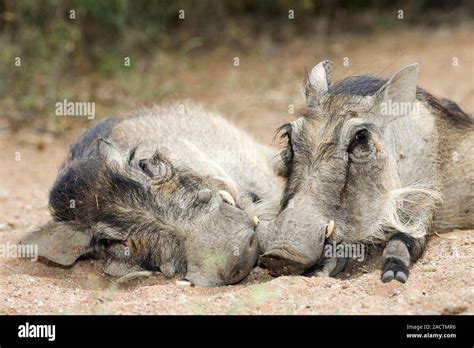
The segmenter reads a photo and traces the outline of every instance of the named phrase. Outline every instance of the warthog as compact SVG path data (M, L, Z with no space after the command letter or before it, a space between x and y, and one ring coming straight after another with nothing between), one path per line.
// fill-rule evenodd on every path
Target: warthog
M323 250L328 244L343 245L362 243L366 245L384 245L382 281L387 282L395 279L403 283L407 280L410 266L421 254L433 225L438 230L458 228L465 229L474 227L474 156L473 119L450 100L435 97L417 86L419 64L413 64L401 69L388 79L371 76L353 76L331 84L331 62L325 61L315 66L307 77L305 93L307 104L296 120L281 127L283 137L287 138L287 147L281 152L283 172L287 178L287 183L281 200L280 213L273 223L258 226L259 241L264 253L260 261L270 269L273 275L301 273L319 264L324 274L334 274L345 268L346 259L325 257Z
M50 192L49 204L54 220L25 238L22 243L39 245L39 255L62 265L71 265L81 256L92 254L105 256L103 271L109 275L125 277L159 271L169 278L180 272L192 283L202 287L236 283L246 277L255 264L258 252L258 244L254 229L260 215L264 218L268 207L264 202L277 200L281 193L270 165L274 153L219 116L190 104L174 104L170 106L145 109L121 119L115 118L105 120L85 132L70 148L69 155Z

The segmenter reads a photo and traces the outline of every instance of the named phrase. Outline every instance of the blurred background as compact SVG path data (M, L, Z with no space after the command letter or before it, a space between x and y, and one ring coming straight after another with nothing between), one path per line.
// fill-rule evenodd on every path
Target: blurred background
M0 136L10 135L27 130L24 141L31 142L37 134L41 134L40 148L58 135L71 130L75 134L90 126L93 121L83 117L57 117L54 104L61 100L95 102L96 118L123 114L134 107L178 99L192 99L218 110L268 144L280 121L291 119L292 107L302 103L300 85L305 71L324 59L334 60L336 78L362 73L389 74L414 61L421 61L421 83L427 89L454 99L472 112L473 88L473 31L474 3L469 0L412 1L368 0L254 0L221 1L217 0L184 1L158 0L111 0L107 1L79 0L56 1L52 0L0 0ZM19 56L22 66L15 64Z

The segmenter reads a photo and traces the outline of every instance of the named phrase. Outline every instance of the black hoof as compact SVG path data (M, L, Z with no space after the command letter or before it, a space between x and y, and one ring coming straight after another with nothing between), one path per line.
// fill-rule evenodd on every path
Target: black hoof
M392 281L394 279L402 283L406 283L408 279L409 271L408 266L406 266L404 262L399 259L395 258L389 258L385 261L384 265L381 279L384 283Z

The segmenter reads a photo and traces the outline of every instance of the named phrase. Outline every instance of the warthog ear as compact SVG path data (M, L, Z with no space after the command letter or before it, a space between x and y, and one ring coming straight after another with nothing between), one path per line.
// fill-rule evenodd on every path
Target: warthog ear
M68 266L72 265L79 257L95 250L91 244L92 236L90 232L86 230L79 230L72 224L68 222L49 222L33 232L20 241L21 244L36 245L37 249L38 255L56 263L61 265Z
M380 110L380 115L384 117L385 120L390 121L398 117L407 115L412 112L416 98L417 83L419 72L419 63L414 63L401 69L392 76L375 94L375 102L378 106Z
M116 145L112 142L103 138L98 138L97 141L97 152L98 156L103 157L105 158L107 162L115 162L122 166L123 166L125 158L124 157L121 153Z
M326 60L317 64L306 77L305 82L305 95L307 103L311 104L318 100L325 94L328 92L328 89L331 84L332 62L328 60Z

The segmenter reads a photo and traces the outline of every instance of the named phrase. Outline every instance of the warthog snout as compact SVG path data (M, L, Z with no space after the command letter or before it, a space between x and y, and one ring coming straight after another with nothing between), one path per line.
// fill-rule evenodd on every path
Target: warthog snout
M225 255L220 252L213 257L209 257L209 253L206 253L204 263L198 267L190 264L188 272L186 274L185 279L197 286L204 287L210 287L222 285L234 284L239 282L245 278L250 272L254 266L256 262L258 254L258 244L255 231L249 230L241 233L237 240L229 243L232 244L232 254Z
M224 272L222 275L222 279L225 284L233 284L238 282L245 278L249 273L253 267L256 261L258 250L258 245L256 235L253 231L243 242L240 248L241 252L241 257L234 266L230 268L229 272Z
M327 224L311 222L304 219L299 219L293 216L294 211L284 211L276 220L265 227L265 232L259 231L260 235L275 236L268 244L264 246L264 254L260 257L260 261L264 266L268 268L271 275L275 276L295 274L301 274L309 268L317 264L321 257L323 250L327 228Z
M260 260L269 270L270 274L274 276L296 274L301 274L313 263L311 258L299 252L295 249L288 245L278 245L280 246L275 246L269 251L262 255Z

